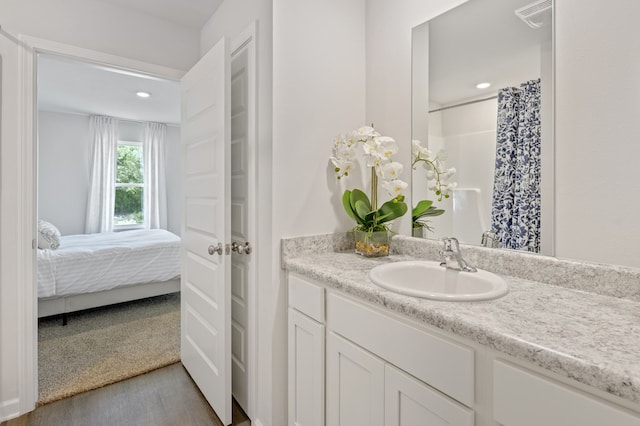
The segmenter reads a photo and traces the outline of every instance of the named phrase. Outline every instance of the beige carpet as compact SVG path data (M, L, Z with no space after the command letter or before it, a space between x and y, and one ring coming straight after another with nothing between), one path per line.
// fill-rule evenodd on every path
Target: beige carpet
M39 320L39 393L38 406L135 376L179 361L180 343L180 310L179 293L160 296L136 302L131 302L69 315L68 325L62 326L61 318Z

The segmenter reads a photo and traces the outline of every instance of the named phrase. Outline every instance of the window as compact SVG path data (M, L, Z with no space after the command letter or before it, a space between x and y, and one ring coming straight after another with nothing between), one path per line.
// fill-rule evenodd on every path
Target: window
M144 221L143 200L143 192L144 188L143 175L143 148L141 143L135 142L131 142L119 141L117 151L114 220L114 227L119 228L137 228L142 226Z

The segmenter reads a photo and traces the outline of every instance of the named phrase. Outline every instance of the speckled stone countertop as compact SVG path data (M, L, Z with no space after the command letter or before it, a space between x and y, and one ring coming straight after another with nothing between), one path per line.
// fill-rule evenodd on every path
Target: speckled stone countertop
M384 258L365 258L350 251L348 239L337 234L321 236L284 239L282 243L282 265L285 269L322 282L331 287L473 341L629 401L640 411L640 304L637 300L640 270L603 266L560 261L533 255L516 256L518 262L506 262L500 257L515 255L504 251L462 247L463 254L469 253L469 260L482 268L502 275L509 284L510 292L500 299L480 302L443 302L404 296L378 287L368 279L368 271L379 264L412 259L436 259L438 247L437 243L405 237L394 238L394 253ZM499 271L512 263L523 272L519 277ZM596 278L606 278L609 271L615 296L602 294L612 292ZM576 280L568 277L566 267L575 275L588 277L582 289ZM543 279L532 280L528 276L534 272ZM491 256L497 256L493 269Z

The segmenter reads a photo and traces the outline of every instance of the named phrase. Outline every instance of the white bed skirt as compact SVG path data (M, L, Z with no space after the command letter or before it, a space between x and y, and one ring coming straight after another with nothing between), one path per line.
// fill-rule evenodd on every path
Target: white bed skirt
M127 286L99 292L41 299L38 300L38 317L44 317L72 312L129 301L141 299L180 291L180 279L168 281Z
M98 234L74 235L61 237L60 249L54 250L38 250L38 295L40 299L89 293L94 293L135 284L159 282L175 279L180 276L180 261L181 241L179 237L167 231L157 230L138 230Z

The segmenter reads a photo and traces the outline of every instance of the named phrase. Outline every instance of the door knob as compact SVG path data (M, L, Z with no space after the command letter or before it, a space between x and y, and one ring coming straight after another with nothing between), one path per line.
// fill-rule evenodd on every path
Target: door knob
M210 245L208 248L208 251L209 255L213 255L216 253L218 253L220 255L224 254L223 253L223 248L222 243L219 242L217 246Z
M244 246L234 240L231 245L231 250L239 254L250 254L252 251L252 247L251 247L249 242L245 242Z

